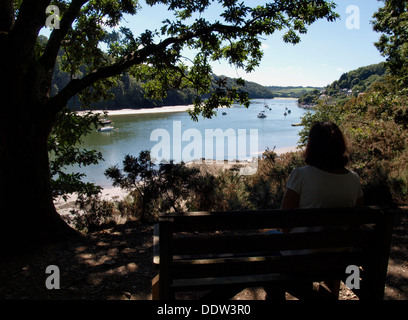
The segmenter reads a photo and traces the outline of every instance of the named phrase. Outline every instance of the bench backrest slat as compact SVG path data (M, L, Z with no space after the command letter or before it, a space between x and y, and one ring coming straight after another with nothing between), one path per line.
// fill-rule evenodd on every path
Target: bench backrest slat
M279 251L287 250L325 249L329 248L360 247L369 246L375 238L375 230L361 232L355 231L310 232L293 234L261 234L239 235L201 235L203 236L192 235L174 238L173 243L173 255L189 255L214 254L231 253L235 254L251 252L253 256L257 252L262 255Z
M168 220L174 222L174 232L229 230L276 228L287 228L302 227L325 226L348 225L379 222L383 217L382 212L379 208L373 207L366 207L362 208L348 208L312 209L278 210L248 211L210 212L176 213L165 214L160 217L161 220Z

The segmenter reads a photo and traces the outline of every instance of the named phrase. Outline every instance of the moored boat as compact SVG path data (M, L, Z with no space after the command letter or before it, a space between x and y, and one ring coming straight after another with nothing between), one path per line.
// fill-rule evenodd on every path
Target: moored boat
M112 126L104 126L106 127L102 127L97 130L100 132L105 132L114 130L114 127Z
M264 111L260 111L257 116L259 118L266 118L267 116L265 112Z
M105 119L100 119L100 121L99 122L103 125L110 124L113 122L111 120L104 118Z

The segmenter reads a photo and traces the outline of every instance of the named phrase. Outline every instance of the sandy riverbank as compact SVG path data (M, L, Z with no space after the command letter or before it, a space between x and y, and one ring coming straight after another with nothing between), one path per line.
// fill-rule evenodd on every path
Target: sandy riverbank
M176 106L168 106L151 108L129 109L110 110L106 110L107 116L124 115L140 114L159 113L168 113L181 112L185 112L189 109L193 108L193 105L180 105ZM105 110L93 110L92 113L101 113L101 115L104 111ZM79 111L78 114L83 114L87 112L88 111Z
M120 115L144 114L155 113L168 113L181 112L185 112L189 109L191 109L195 106L191 104L189 105L164 106L160 107L148 108L133 109L127 108L128 109L110 110L106 110L107 115L111 116ZM296 100L296 98L276 98L276 100ZM102 114L105 110L93 110L92 113L100 113ZM79 111L76 113L83 114L88 111Z
M301 151L302 149L297 146L290 146L286 147L277 148L273 151L278 155L280 155L285 153Z

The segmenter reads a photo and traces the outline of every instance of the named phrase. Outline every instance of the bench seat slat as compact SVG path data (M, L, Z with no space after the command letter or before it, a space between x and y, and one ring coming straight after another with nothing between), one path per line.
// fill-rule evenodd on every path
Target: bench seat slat
M292 274L297 273L302 275L312 272L338 272L345 274L346 267L351 264L365 265L368 258L359 252L351 253L323 253L292 256L231 257L225 258L193 259L189 260L186 259L173 261L172 275L173 279L186 278L212 277L237 276L256 274L267 274L271 273Z
M214 277L201 278L187 279L175 279L171 285L173 289L181 290L186 289L197 289L204 290L209 289L220 286L236 285L240 285L245 284L245 285L254 286L267 283L287 283L288 281L295 282L301 278L294 275L270 274L262 274L260 275L251 275L231 277L232 276L214 278Z

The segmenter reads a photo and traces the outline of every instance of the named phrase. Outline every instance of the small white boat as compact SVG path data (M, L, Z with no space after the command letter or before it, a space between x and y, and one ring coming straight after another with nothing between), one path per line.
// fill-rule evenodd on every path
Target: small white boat
M100 132L105 132L114 130L114 127L112 126L104 126L106 127L102 127L97 130Z
M100 122L102 125L111 124L112 121L108 119L104 118L105 119L101 119Z
M266 118L267 116L265 112L264 111L260 111L257 116L259 118Z

